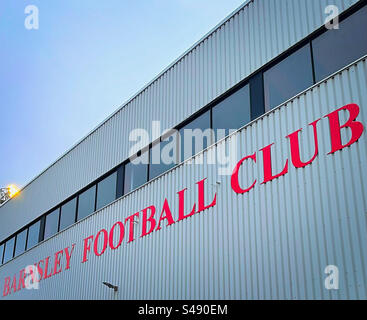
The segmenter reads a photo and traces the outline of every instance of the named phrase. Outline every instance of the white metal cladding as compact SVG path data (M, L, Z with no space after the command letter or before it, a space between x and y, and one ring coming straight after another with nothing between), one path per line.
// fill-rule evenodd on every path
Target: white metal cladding
M288 174L263 185L258 183L248 194L236 195L230 187L230 176L218 176L218 165L181 165L74 225L8 263L0 267L0 287L2 291L5 277L14 275L27 265L32 264L76 242L70 269L40 282L40 290L22 290L6 297L14 299L113 299L113 291L102 285L103 280L119 286L118 299L367 299L367 228L366 224L367 204L367 138L366 134L367 114L367 63L365 58L355 64L265 115L230 137L193 158L194 163L207 158L209 151L228 146L229 141L235 139L239 148L237 160L275 141L272 157L274 173L280 171L289 155L288 134L303 127L300 137L302 159L309 159L314 152L313 135L307 124L349 103L357 103L360 107L359 119L365 127L361 138L351 146L330 155L330 137L328 120L323 117L318 125L319 154L312 164L298 170L290 165ZM136 232L137 240L126 244L128 229L121 247L113 251L108 249L100 258L91 254L88 262L82 264L82 240L104 228L109 230L114 223L152 204L156 206L158 216L166 196L177 219L178 201L176 192L187 187L185 208L189 209L197 197L195 182L208 177L205 196L208 202L217 192L217 205L205 211L139 239L140 230ZM241 171L240 178L243 184L250 184L254 178L262 182L261 155L256 164L248 164ZM331 263L339 268L339 290L326 290L324 268ZM346 121L346 115L342 115L340 123ZM348 133L341 137L346 141Z
M0 208L0 241L9 236L19 229L73 194L126 159L131 146L128 140L129 133L136 128L146 128L150 133L152 120L161 120L162 130L175 126L269 61L322 25L325 19L324 10L331 1L309 0L255 0L248 3L205 37L120 109L116 113L23 189L20 196ZM338 6L341 12L356 2L356 0L333 0L332 3Z

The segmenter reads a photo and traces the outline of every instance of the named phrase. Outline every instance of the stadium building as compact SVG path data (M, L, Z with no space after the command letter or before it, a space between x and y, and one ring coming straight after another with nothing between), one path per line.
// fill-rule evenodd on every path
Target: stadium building
M367 293L367 93L367 2L351 0L252 0L245 3L188 50L94 130L24 187L17 196L5 202L0 208L0 299L367 299ZM191 137L192 147L184 149L185 129L209 130L198 148L198 139ZM138 128L150 134L133 156L131 134ZM173 163L153 162L154 155L168 150ZM340 15L328 20L334 12Z

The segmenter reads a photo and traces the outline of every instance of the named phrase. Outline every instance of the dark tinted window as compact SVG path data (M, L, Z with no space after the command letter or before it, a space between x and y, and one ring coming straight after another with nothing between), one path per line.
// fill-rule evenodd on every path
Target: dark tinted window
M3 263L5 263L9 261L13 258L14 247L15 241L15 237L13 237L5 243L5 247L4 258Z
M339 29L332 29L322 34L314 40L313 39L312 43L316 81L318 81L333 73L364 55L367 54L367 8L366 6L339 23Z
M110 203L116 199L116 190L117 176L117 172L115 172L110 175L100 182L98 183L97 190L97 210L101 208Z
M46 216L45 227L44 235L44 239L46 239L52 236L58 232L59 218L59 208L50 213Z
M25 229L25 230L17 234L16 237L15 253L15 257L19 255L24 252L26 247L27 233L27 229Z
M269 110L285 101L313 84L312 68L310 47L309 44L301 48L272 67L263 73L264 81L265 107L265 111Z
M120 165L117 169L117 182L116 195L116 199L120 198L123 194L124 180L124 165Z
M33 247L37 244L38 244L39 240L40 226L41 222L39 221L37 221L29 227L28 232L27 249L29 249Z
M2 263L3 256L4 252L4 245L3 243L0 247L0 266Z
M61 207L60 227L60 231L66 228L75 222L76 214L76 197L65 204Z
M85 191L81 194L79 195L78 204L78 220L82 219L87 216L94 212L95 208L95 202L96 186L92 186L92 187Z
M141 159L140 163L135 164L132 162L127 163L125 167L125 175L124 192L125 194L137 188L147 182L148 174L148 165L146 164L148 160L149 153L146 151L139 158Z
M180 136L180 150L181 154L180 157L182 161L194 155L204 149L212 143L213 137L205 130L210 128L210 111L206 112L187 124L179 130ZM200 130L194 130L198 128ZM186 138L184 137L186 133Z
M149 173L149 180L154 178L167 171L179 163L178 154L178 144L177 140L178 136L176 132L166 137L162 137L161 141L153 146L150 150L150 155L149 160L150 158Z
M249 79L250 94L251 104L251 120L253 120L257 118L263 114L265 109L264 108L264 91L263 76L263 72L258 72Z
M215 130L216 140L222 138L218 133L217 129L225 129L225 135L229 135L229 129L237 129L241 127L247 123L251 121L250 98L250 94L249 85L246 85L219 103L212 109L213 123L213 129Z

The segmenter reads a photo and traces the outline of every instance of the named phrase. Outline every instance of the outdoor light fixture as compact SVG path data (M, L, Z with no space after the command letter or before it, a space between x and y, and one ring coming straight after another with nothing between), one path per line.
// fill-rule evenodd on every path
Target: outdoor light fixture
M1 188L0 191L0 205L2 204L11 198L15 197L20 191L20 190L16 185L12 184L5 188Z
M103 284L109 288L114 290L116 293L118 290L118 286L113 285L107 282L103 282Z
M18 194L20 190L19 189L18 187L13 184L10 185L6 188L8 189L9 197L12 198Z

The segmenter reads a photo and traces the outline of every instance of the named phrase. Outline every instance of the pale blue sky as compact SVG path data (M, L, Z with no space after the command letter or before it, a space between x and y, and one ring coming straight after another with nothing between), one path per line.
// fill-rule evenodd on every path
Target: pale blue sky
M0 0L0 111L1 123L0 172L0 187L13 183L23 186L60 156L140 89L243 2L243 0L60 0ZM39 8L39 30L28 30L24 27L25 7L31 4Z

